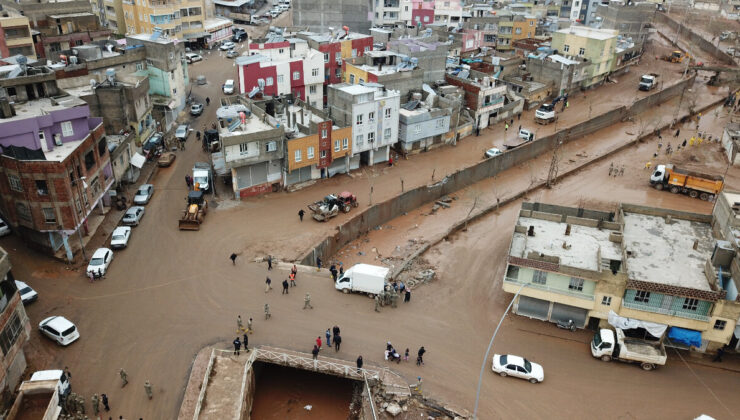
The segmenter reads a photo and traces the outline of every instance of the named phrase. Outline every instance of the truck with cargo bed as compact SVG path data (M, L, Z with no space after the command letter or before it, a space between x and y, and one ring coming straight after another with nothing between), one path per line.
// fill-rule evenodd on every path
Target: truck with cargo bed
M384 290L386 283L386 279L389 272L389 268L365 264L356 264L347 270L335 283L335 288L345 293L355 292L368 294L371 298Z
M655 188L659 190L667 190L675 194L681 193L686 194L693 198L699 197L702 200L711 200L720 192L723 186L723 178L720 176L705 174L687 170L683 170L675 167L671 164L658 165L650 178L650 184Z
M28 381L24 381L21 385L17 396L5 419L10 420L55 420L60 417L62 410L62 400L69 394L71 387L68 379L62 370L47 370L35 372Z
M606 362L616 360L624 362L641 364L642 369L649 371L654 369L659 365L664 365L667 357L664 345L660 342L652 342L634 338L626 337L622 329L618 328L614 330L608 329L601 329L597 331L590 343L592 356Z

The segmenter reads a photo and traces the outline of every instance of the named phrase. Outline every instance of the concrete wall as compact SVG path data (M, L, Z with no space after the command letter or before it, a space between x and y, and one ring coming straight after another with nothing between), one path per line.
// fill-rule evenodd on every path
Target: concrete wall
M625 107L621 107L548 136L544 137L507 152L494 159L489 159L451 174L435 184L418 187L369 208L338 227L336 233L324 239L300 258L300 264L313 265L317 256L326 260L349 242L366 233L376 226L381 225L402 214L411 211L444 195L452 193L532 159L553 149L558 141L569 142L619 122L633 114L632 110ZM646 97L632 105L640 110L646 109L645 101L655 102L649 97L657 95L664 100L669 99L672 91L673 97L682 90L684 84L693 84L694 76L678 83L673 87Z
M735 66L735 60L712 43L690 29L669 17L663 13L655 13L655 22L668 26L674 33L680 29L680 38L685 39L696 45L703 51L709 54L723 63Z

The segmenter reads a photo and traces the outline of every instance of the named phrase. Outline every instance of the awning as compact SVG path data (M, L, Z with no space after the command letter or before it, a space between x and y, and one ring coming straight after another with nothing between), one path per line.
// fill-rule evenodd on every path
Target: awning
M698 348L702 347L701 333L698 331L676 327L670 327L668 334L668 338L672 341L686 345L693 346Z
M608 323L616 328L624 329L643 328L654 337L661 337L665 332L667 325L618 316L613 310L610 310L608 317Z
M132 165L140 169L142 168L146 160L146 158L142 155L137 152L131 157L130 161Z
M184 34L184 38L187 39L195 39L200 38L207 37L211 36L211 33L207 32L198 32L196 33Z

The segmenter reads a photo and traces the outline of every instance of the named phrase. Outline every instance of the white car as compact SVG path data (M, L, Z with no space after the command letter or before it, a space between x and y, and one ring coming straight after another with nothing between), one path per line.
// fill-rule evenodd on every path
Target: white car
M511 355L501 355L495 354L493 357L492 368L493 372L498 373L503 377L510 376L525 379L532 383L538 383L544 381L544 371L541 365L533 363L522 357Z
M47 318L40 322L39 326L40 332L64 347L65 346L70 344L79 338L79 333L74 324L62 316L54 316Z
M134 203L138 205L147 204L150 200L153 194L154 189L152 184L144 184L139 187L134 197Z
M133 206L127 209L122 219L122 224L130 226L138 226L139 223L145 212L145 208L141 206Z
M185 56L187 62L189 63L193 63L198 61L202 61L203 59L201 55L194 53L186 53Z
M34 290L27 284L21 281L15 280L15 284L18 290L22 300L23 304L28 304L33 302L37 300L38 296L37 292Z
M86 273L90 274L91 273L105 275L106 272L113 258L113 253L111 249L105 248L100 248L95 251L89 263L87 268Z
M233 79L227 79L223 86L223 90L224 94L228 94L229 95L234 93L235 85L235 83Z
M286 4L281 4L277 7L282 11L286 11L289 10L290 6Z
M500 149L496 148L490 148L492 149L488 149L485 153L485 157L487 158L491 158L497 156L502 155L503 153Z
M126 247L130 237L131 231L131 227L127 226L119 226L113 231L111 239L111 249L121 249Z
M230 41L226 41L228 42L225 42L218 48L222 51L227 51L235 48L236 45L232 42Z
M9 227L5 221L1 219L0 220L0 237L5 236L11 233L11 231Z

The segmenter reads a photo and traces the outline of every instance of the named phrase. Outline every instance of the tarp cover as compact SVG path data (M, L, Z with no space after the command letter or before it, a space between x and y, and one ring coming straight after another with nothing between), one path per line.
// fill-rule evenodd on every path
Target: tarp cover
M664 333L667 327L667 325L633 319L619 316L614 311L610 311L608 317L609 324L615 327L623 330L637 328L643 328L654 337L661 337Z
M672 341L690 346L698 347L702 347L701 333L698 331L676 327L670 327L668 334L668 338Z
M140 169L142 168L146 160L146 158L142 155L138 153L135 153L131 158L131 164L136 167Z

